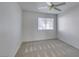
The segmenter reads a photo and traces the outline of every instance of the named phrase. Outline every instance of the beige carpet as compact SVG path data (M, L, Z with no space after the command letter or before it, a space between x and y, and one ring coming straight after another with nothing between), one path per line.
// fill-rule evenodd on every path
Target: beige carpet
M32 42L26 42L22 43L22 44L16 55L16 57L79 57L79 50L61 41L56 39L57 40L53 39L55 40L51 39L53 40L47 40Z

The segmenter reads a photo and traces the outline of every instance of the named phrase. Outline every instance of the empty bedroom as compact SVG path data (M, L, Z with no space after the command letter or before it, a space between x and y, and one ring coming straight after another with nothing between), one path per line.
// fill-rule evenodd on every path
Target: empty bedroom
M79 2L0 2L0 57L79 57L79 25Z
M79 44L76 43L79 43L78 39L76 35L78 35L78 32L76 32L78 27L78 19L79 11L78 13L79 7L79 3L75 2L20 2L19 4L23 12L22 15L22 42L23 42L18 51L16 55L18 58L18 56L23 57L23 56L30 57L70 57L68 56L74 57L79 56L79 50L76 48L79 48ZM72 36L73 35L75 36Z

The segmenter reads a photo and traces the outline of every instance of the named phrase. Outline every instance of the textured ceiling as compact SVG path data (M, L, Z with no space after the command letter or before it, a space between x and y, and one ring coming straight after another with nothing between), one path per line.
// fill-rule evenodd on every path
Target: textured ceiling
M26 11L30 11L39 12L46 13L57 14L62 13L68 10L70 10L70 9L75 7L79 5L79 2L67 2L65 3L67 4L57 7L63 11L58 11L53 9L51 10L47 9L49 8L39 9L40 7L44 7L49 6L45 3L47 2L19 2L20 7L21 5L22 10ZM54 4L58 4L62 2L54 2Z

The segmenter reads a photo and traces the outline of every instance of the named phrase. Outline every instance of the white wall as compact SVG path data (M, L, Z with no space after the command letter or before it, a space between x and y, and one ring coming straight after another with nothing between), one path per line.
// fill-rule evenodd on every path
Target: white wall
M58 33L59 31L58 35L59 34L58 36L60 40L61 40L77 48L79 48L79 6L72 8L71 9L71 10L62 14L60 14L58 18L59 18L58 21L58 28L59 26L58 30L59 29Z
M56 25L56 15L48 14L39 13L35 12L24 11L23 14L23 25L22 23L23 31L22 29L23 33L23 41L32 41L41 40L48 39L52 39L56 38L56 26L54 26L55 29L51 31L38 31L38 17L43 17L47 18L45 17L54 18L55 19L55 23Z
M4 1L4 3L0 2L0 56L14 56L16 52L17 47L19 44L21 36L21 12L20 8L17 3L10 3L12 2L8 3L10 2L5 3Z

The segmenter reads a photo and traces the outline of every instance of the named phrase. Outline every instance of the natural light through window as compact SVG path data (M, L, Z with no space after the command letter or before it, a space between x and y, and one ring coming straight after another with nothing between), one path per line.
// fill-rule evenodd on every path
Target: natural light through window
M53 30L54 28L54 19L52 18L43 18L39 17L38 20L38 30Z

